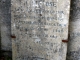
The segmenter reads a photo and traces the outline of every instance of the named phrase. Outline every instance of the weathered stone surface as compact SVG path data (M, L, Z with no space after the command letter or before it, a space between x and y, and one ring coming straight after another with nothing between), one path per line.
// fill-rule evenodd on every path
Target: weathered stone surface
M70 4L70 0L12 0L11 3L12 7L11 8L11 22L12 40L13 60L64 60L66 59L67 43L62 42L62 40L65 40L66 41L68 37L68 26L69 12Z
M67 60L80 60L80 0L72 0L71 11L70 24L69 31L70 29L70 35L68 47L68 51Z
M10 35L11 33L11 13L10 15L11 11L10 13L11 5L11 0L0 0L0 17L1 31L1 48L2 50L11 51L12 47L11 44L12 46L11 39Z

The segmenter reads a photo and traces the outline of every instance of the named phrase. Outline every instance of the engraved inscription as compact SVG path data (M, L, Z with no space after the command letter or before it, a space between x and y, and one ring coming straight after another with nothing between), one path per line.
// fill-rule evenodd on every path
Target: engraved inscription
M12 11L11 9L12 13L12 34L15 34L16 38L16 39L11 42L13 42L12 46L13 44L13 49L16 49L14 50L13 51L13 59L16 60L24 60L22 59L27 60L25 59L30 60L54 60L52 59L57 60L65 60L65 57L63 57L64 53L66 57L66 53L65 51L62 55L61 52L63 52L64 48L64 46L68 47L66 46L68 45L62 45L62 41L63 39L67 39L68 31L68 21L69 9L68 5L69 6L70 1L68 0L68 4L64 4L67 3L63 0L58 1L56 0L27 0L29 1L23 0L18 1L20 0L15 1L17 0L12 0ZM66 10L65 8L66 6ZM66 12L67 10L68 12ZM65 50L66 52L66 49ZM57 58L58 57L60 58Z

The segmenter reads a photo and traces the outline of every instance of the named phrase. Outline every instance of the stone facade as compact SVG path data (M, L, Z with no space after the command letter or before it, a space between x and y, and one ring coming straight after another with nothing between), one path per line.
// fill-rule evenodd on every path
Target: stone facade
M59 53L57 53L57 56L57 57L53 59L59 58L58 59L56 60L60 60L61 57L62 60L62 56L63 58L63 60L66 59L66 51L67 51L67 60L80 60L79 55L80 57L80 45L79 47L80 43L79 41L80 35L80 30L79 32L80 28L79 30L80 21L79 23L80 15L80 1L78 0L72 0L71 3L72 4L71 7L71 13L69 29L70 38L67 40L69 40L68 47L68 51L66 49L67 47L67 43L63 43L62 40L64 39L57 39L57 41L59 41L60 46L56 44L56 42L54 46L57 46L62 49L59 49L60 53L61 51L60 56L60 57L58 55ZM9 51L12 51L11 40L11 10L10 12L11 6L11 0L0 0L0 19L1 23L0 21L1 27L1 47L2 45L1 50ZM20 55L17 55L19 56L15 55L16 56L18 56L14 58L20 57L20 59L24 58L22 59L28 58L29 60L32 59L32 58L28 56L27 57L23 57L27 55L26 54L27 51L24 50L30 50L28 52L29 52L33 51L31 50L33 47L32 45L36 46L35 45L35 44L31 44L34 42L30 42L28 40L28 44L25 38L23 41L21 40L22 39L18 39L23 42L22 43L19 44L17 41L17 37L19 33L17 34L15 32L16 39L14 39L12 38L14 44L13 45L15 44L16 45L12 47L15 49L16 48L15 52L13 53L18 52L19 52ZM41 45L39 45L40 42L41 44L40 39L44 41L49 39L47 38L43 39L42 37L38 37L34 39L35 40L33 41L38 43L35 43L38 44L36 45L40 47L35 47L33 48L37 48L32 50L34 51L33 52L29 54L32 54L34 52L35 54L36 49L38 48L39 51L39 48L42 49ZM43 36L44 32L45 33L43 29L41 30L43 31L39 31L35 29L35 31L27 31L29 30L26 28L30 28L28 27L32 28L34 26L30 26L30 24L27 24L25 31L25 32L22 32L24 36L24 33L27 32L32 33L36 31L38 32L35 34L39 34L42 35L40 34L41 32ZM47 12L41 14L40 12L40 15L37 15L40 19L38 22L45 22L43 21L44 19L45 18L41 19L41 16L45 16L45 14L46 13L48 17L50 15L51 17L52 15L50 13L51 12L45 11ZM17 0L17 1L15 2L19 4L14 5L17 7L21 4L20 3L25 3L24 2L20 2L22 0ZM31 13L27 13L25 14L20 11L22 10L21 9L20 7L18 12L20 12L22 13L20 15L19 16L22 14L23 14L22 17L23 15L26 16ZM41 29L42 26L44 29L45 25L43 26L39 25L34 28L39 27ZM66 13L68 11L66 11L62 8L63 6L59 8L58 6L59 9L63 9ZM57 50L57 49L56 47L55 48L54 52L59 52ZM36 59L40 59L39 57L34 57L34 60ZM52 30L48 28L47 29L52 31L46 31L48 32L52 32L53 29ZM16 27L18 28L16 28L18 32L19 32L18 30L19 26ZM19 49L18 48L21 48L21 49L20 51L16 51ZM27 7L23 10L25 10L30 7ZM31 16L36 16L35 13ZM50 43L49 41L49 45L47 42L48 46L49 48ZM67 27L68 28L67 26L65 30L68 31ZM27 48L29 49L27 49L25 48L26 46L27 45L28 45ZM50 5L48 2L45 4ZM47 8L47 7L42 6L44 7L43 8L46 8L47 11ZM31 12L29 9L26 11ZM30 18L26 19L25 17L26 20L30 20ZM56 5L52 3L51 5L55 5L54 6ZM21 18L23 21L24 19L25 18ZM18 24L19 23L15 23L18 21L14 22L14 23ZM61 4L63 2L60 2L60 6ZM15 11L14 9L12 10L16 12L18 11ZM58 15L54 14L56 18L56 16ZM25 29L23 28L24 29L20 28L23 29L20 31L22 31ZM65 34L64 33L62 34L61 35L61 36ZM64 5L65 3L67 4L65 0ZM52 45L51 46L53 45L52 41L51 40ZM23 54L22 58L21 55L21 54ZM50 7L48 8L50 9L52 8ZM52 10L56 10L56 8L54 9ZM23 37L22 35L19 37ZM29 36L28 37L27 35L28 39L29 40ZM25 45L21 45L23 44L27 44ZM44 53L46 54L46 50ZM36 52L35 56L36 56L37 52ZM53 27L55 26L51 27L52 28L55 28ZM55 0L56 3L57 0ZM22 7L22 8L26 7L23 5L25 7ZM32 8L31 6L30 10ZM17 20L21 19L20 18L18 19ZM22 23L25 24L25 22ZM46 48L46 47L44 44L45 48ZM22 49L23 47L24 47L24 49ZM43 57L42 60L44 60ZM43 1L45 0L40 0ZM53 0L48 0L51 1ZM35 20L37 21L36 18ZM46 21L47 22L50 20ZM53 33L48 33L51 34ZM18 47L19 46L20 46L22 47ZM14 1L16 0L14 0L12 0ZM23 0L25 1L27 0ZM37 1L39 0L35 0ZM16 2L19 1L19 3L18 2ZM42 8L40 9L42 10ZM48 16L48 12L49 14ZM26 23L28 23L27 21ZM29 23L31 23L30 21ZM55 40L54 38L53 40ZM25 43L24 41L26 41ZM24 52L22 51L26 51ZM47 52L49 52L48 50ZM30 4L30 1L29 2ZM13 36L13 33L12 34ZM67 36L66 37L67 39ZM63 49L65 50L62 50ZM64 55L64 58L63 56Z
M69 14L71 14L70 18L70 22L69 31L70 35L69 39L68 48L67 60L80 60L80 0L72 0L71 4L72 2L71 7L71 13Z
M10 51L12 50L12 46L11 39L10 34L11 36L11 11L10 13L11 5L11 0L0 0L0 17L1 31L1 50Z

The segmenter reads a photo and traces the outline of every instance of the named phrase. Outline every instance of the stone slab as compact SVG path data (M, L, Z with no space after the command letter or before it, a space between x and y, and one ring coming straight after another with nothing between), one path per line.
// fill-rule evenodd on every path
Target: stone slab
M67 41L68 37L68 28L69 14L70 4L70 0L12 0L11 3L11 25L12 37L11 35L12 39L12 46L13 56L13 60L65 60L66 58L67 46L67 42L64 41ZM62 41L63 39L63 43Z

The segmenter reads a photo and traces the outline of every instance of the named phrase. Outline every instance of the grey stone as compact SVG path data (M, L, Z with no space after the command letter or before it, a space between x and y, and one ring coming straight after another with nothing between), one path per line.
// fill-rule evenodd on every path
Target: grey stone
M66 58L67 47L67 43L61 41L63 40L67 40L68 36L68 26L69 14L70 4L70 0L12 0L11 3L11 25L12 41L12 48L13 56L13 60L65 60Z
M7 51L11 51L12 49L11 36L10 38L11 34L11 11L10 13L11 9L11 0L0 0L0 18L1 30L0 28L1 32L1 50Z
M73 0L71 6L71 13L70 22L70 26L69 28L70 32L69 30L70 36L68 46L67 60L80 60L80 0Z

